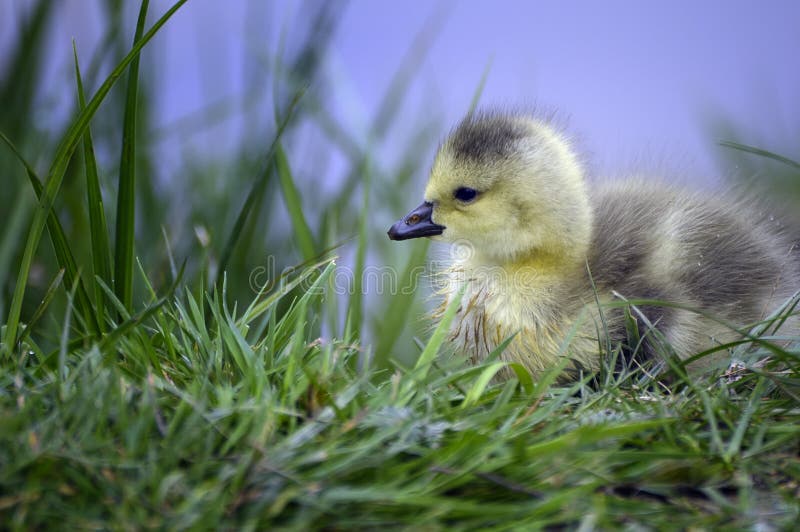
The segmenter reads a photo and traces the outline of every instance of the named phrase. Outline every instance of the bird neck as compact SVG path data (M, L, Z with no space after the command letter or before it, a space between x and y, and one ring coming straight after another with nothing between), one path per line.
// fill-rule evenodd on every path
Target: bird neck
M581 271L584 259L571 252L567 253L560 251L553 252L542 250L538 250L508 262L504 267L508 272L513 272L517 275L533 279L538 278L557 279L561 278L566 279L571 278L571 274Z
M566 283L573 282L575 275L580 275L584 270L587 251L571 249L567 251L560 250L552 251L541 249L536 249L524 254L509 258L498 259L479 255L472 257L464 265L466 269L480 274L481 271L501 271L507 278L528 286L552 286L562 281Z

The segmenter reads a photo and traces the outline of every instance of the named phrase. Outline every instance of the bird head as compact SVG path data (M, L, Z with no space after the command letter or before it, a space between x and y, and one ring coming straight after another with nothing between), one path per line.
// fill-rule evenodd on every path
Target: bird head
M565 138L546 123L528 116L497 114L470 115L460 123L441 146L435 158L422 204L392 226L388 234L393 241L426 236L470 246L479 261L498 264L535 259L575 262L585 260L591 234L591 213L582 168Z

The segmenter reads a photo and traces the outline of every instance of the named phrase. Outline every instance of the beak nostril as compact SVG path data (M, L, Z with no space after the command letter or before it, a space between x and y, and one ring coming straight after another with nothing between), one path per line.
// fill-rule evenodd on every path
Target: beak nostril
M405 240L415 238L441 235L446 227L434 223L431 219L432 211L432 204L424 203L396 222L389 230L388 235L391 240Z

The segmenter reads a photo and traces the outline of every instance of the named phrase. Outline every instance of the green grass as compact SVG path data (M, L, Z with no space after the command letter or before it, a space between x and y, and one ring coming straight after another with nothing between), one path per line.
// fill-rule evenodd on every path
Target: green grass
M591 526L606 528L637 524L659 528L790 526L798 517L798 438L797 363L790 369L766 368L745 374L741 380L709 379L668 392L634 372L599 383L588 377L565 387L548 384L548 378L525 387L516 379L486 386L498 362L472 367L453 357L434 362L440 335L435 333L415 367L388 371L354 371L348 362L358 355L357 347L337 340L316 340L308 334L311 311L335 266L327 262L298 274L315 283L280 316L275 314L301 278L287 279L287 286L259 297L239 312L222 303L219 293L209 295L210 315L203 314L203 302L187 291L151 304L152 310L112 340L75 348L65 343L50 354L26 348L1 376L0 513L11 528L35 528L40 526L204 528L215 522L234 528L401 525L438 527Z
M639 367L614 371L618 346L609 346L603 371L560 383L557 369L534 377L516 364L509 368L514 377L501 383L492 378L507 367L495 357L476 367L448 352L445 330L456 304L446 312L443 325L428 333L419 290L373 297L334 291L339 253L352 252L358 279L372 256L401 271L400 289L413 282L427 250L426 244L409 245L402 256L389 247L370 207L384 204L401 213L420 150L424 135L403 149L408 155L398 168L386 169L372 159L371 149L384 138L414 69L412 58L403 62L375 120L367 146L361 146L336 127L309 86L331 22L325 9L311 19L318 29L275 73L274 115L256 143L231 156L235 176L222 197L208 179L223 162L186 160L187 186L158 197L147 171L158 163L147 159L148 136L131 125L149 114L152 86L135 72L139 52L158 31L169 31L168 12L149 25L140 17L133 47L117 32L108 32L121 53L103 80L97 68L80 69L76 50L74 114L49 146L45 134L25 125L36 103L29 94L15 94L12 79L25 80L19 90L36 87L37 73L23 61L40 48L50 3L44 0L33 11L0 90L19 105L0 119L6 149L0 151L1 186L17 201L0 233L0 525L3 529L76 528L142 529L475 528L506 529L790 529L800 518L800 358L797 348L782 347L779 324L791 305L730 348L742 363L735 372L690 378L674 360L662 376L672 380L668 388ZM350 169L337 195L320 199L313 217L308 206L313 190L286 149L300 119L315 123L348 158ZM185 233L166 229L165 207L189 203ZM654 302L631 301L627 312L631 342L639 338L636 305ZM118 168L109 171L94 154L103 150L124 155ZM796 169L789 159L739 144L730 145ZM277 270L253 276L269 252L280 261ZM416 39L410 58L427 45L429 28ZM266 227L284 227L280 237L262 238ZM44 181L35 173L38 167L50 168ZM281 76L284 71L303 74L299 80ZM114 87L127 74L127 90ZM279 276L280 267L301 264ZM119 14L111 9L108 28Z

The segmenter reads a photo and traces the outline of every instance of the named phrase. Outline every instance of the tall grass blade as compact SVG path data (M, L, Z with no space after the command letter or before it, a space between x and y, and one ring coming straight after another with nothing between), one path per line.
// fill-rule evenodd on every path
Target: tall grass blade
M304 261L313 260L316 256L316 246L308 223L304 215L300 196L294 181L285 152L279 142L275 151L275 161L281 189L285 204L290 216L298 248Z
M25 23L20 29L20 35L16 42L16 49L8 54L3 54L8 62L3 76L0 76L0 101L3 107L3 112L0 116L0 127L13 137L29 130L30 125L25 122L34 107L34 99L37 93L36 86L40 79L42 67L46 62L42 58L47 45L47 27L58 3L47 0L40 0L33 5ZM14 11L11 4L7 2L3 9L4 14L9 15Z
M476 110L485 87L492 65L492 59L490 58L485 67L475 91L473 94L468 111L467 115L472 115Z
M410 257L397 283L397 292L391 295L389 304L384 312L378 336L375 352L375 363L379 368L387 362L396 343L404 328L396 324L406 324L415 299L424 261L429 247L430 241L426 239L419 239L424 241L413 243Z
M93 266L95 276L99 277L109 286L113 285L111 269L111 253L109 241L109 236L99 179L90 126L87 125L83 140L83 153L86 176L87 198L89 217ZM73 54L80 112L84 110L86 106L85 96L75 42L73 40ZM95 306L100 328L104 330L105 300L102 289L97 283L93 283L95 290Z
M123 136L119 174L114 265L115 269L114 288L117 295L128 310L132 309L133 283L133 273L135 248L135 149L140 55L136 54L129 66L123 128ZM149 0L142 0L134 38L134 45L142 39Z
M403 102L409 92L409 88L415 77L420 71L419 67L425 60L440 32L443 21L444 12L440 10L430 18L415 36L400 65L393 75L387 90L381 99L369 130L368 137L372 143L376 143L384 138L397 116L401 111ZM355 161L334 203L341 209L347 208L350 204L350 198L361 179L360 171L364 163L363 159Z
M23 300L34 255L40 241L46 220L57 195L72 154L90 121L110 90L133 59L137 57L141 50L170 18L187 0L178 0L151 28L133 47L123 60L118 64L88 103L85 109L80 112L60 142L49 171L42 198L34 211L34 218L29 231L9 312L6 329L5 344L9 356L13 351L16 343Z
M368 220L369 215L371 174L368 168L368 158L362 168L363 180L362 184L363 190L363 197L358 228L358 240L353 275L353 290L350 296L348 318L351 330L347 332L349 338L360 338L363 318L364 282L364 273L366 260L367 246Z
M276 132L266 156L265 170L254 182L239 213L221 254L215 282L219 287L239 238L248 219L255 207L256 201L260 196L273 170L274 156L280 140L285 130L290 123L293 117L298 104L302 98L304 91L302 90L295 93L282 119L278 123Z
M99 323L90 298L83 282L80 278L78 267L69 245L63 228L55 212L51 210L48 214L46 222L51 241L59 265L64 271L65 286L75 286L76 291L74 299L80 313L90 328L90 333L95 335L99 334ZM22 156L15 146L4 134L0 132L0 138L11 150L24 167L32 187L38 200L42 199L43 189L40 179L35 173L31 165Z
M19 235L23 233L33 207L33 202L26 189L18 188L16 196L17 196L8 212L2 235L0 235L0 320L5 316L6 301L5 292L1 288L5 287L12 268L12 263L17 250L22 245L19 241Z
M409 88L414 78L420 71L419 67L425 60L430 51L434 49L434 43L441 34L441 30L444 20L444 10L439 9L429 18L425 22L423 26L415 36L400 65L393 76L388 89L378 105L375 117L370 132L370 138L379 139L385 135L394 121L395 116L401 111L401 104L410 92Z

